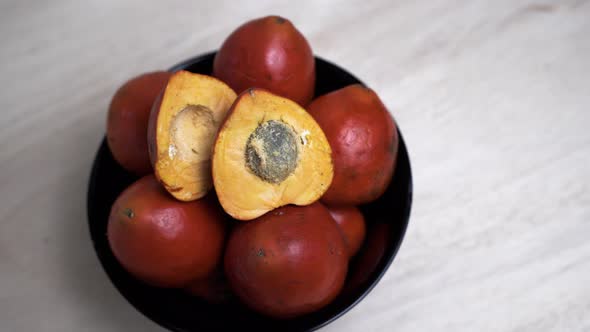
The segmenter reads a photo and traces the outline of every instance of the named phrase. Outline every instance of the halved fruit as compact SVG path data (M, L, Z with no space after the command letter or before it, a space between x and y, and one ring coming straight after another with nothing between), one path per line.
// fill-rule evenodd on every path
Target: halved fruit
M306 111L293 101L283 98L261 89L249 89L240 95L231 108L224 123L220 129L215 143L212 161L214 186L220 202L226 212L236 219L250 220L278 207L289 204L308 205L319 199L330 185L333 175L331 150L326 137L317 123Z
M168 191L176 198L183 201L192 201L202 197L212 188L211 171L211 151L218 129L231 105L236 98L234 91L224 83L212 77L183 71L179 71L171 77L160 99L155 102L150 117L148 140L149 144L150 158L154 166L155 175Z

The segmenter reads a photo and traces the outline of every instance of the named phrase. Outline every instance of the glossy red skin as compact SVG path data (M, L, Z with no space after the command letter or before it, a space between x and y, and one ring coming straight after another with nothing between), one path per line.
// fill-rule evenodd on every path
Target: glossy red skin
M340 229L344 237L344 239L348 249L349 257L352 257L357 254L363 243L366 233L366 226L364 217L358 208L353 206L336 206L332 207L327 207L331 215Z
M189 293L197 297L201 298L210 303L218 304L226 302L232 297L232 293L223 271L222 269L215 271L211 276L191 282L185 289Z
M229 239L225 254L225 271L232 290L246 305L259 312L277 318L289 318L316 311L331 302L341 290L347 273L348 257L345 244L342 235L325 207L317 202L309 206L301 207L291 205L278 208L252 221L239 223L234 229Z
M113 205L109 219L107 234L110 246L115 256L125 269L138 278L152 285L163 287L182 287L194 280L206 277L211 274L221 261L226 230L225 217L219 206L208 197L194 202L181 202L174 199L162 188L153 175L148 175L135 182L121 194Z
M120 87L113 97L109 108L107 122L107 142L115 160L125 169L138 175L146 175L152 171L148 153L147 140L147 132L149 116L154 100L167 83L171 73L160 71L143 74L130 80Z
M396 161L399 143L397 129L391 116L375 92L360 85L351 85L315 99L308 107L308 111L318 123L324 132L331 146L334 166L334 178L329 188L321 200L328 205L357 205L373 201L384 193L392 178Z
M310 102L313 96L315 84L315 62L311 48L304 36L297 30L289 20L276 16L269 16L247 22L234 31L224 42L214 60L213 75L228 84L238 94L251 87L264 88L274 93L290 99L304 106Z

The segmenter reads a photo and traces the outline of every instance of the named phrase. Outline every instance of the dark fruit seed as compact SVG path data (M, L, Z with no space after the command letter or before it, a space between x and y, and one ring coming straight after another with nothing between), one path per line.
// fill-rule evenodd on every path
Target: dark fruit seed
M270 120L259 125L249 138L246 145L245 155L247 168L264 181L275 184L281 183L290 175L291 175L297 166L298 149L294 131L288 125L280 121Z

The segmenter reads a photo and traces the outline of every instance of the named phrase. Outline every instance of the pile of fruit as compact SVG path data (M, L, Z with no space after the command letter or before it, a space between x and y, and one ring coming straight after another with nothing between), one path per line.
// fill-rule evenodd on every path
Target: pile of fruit
M307 41L288 19L272 16L250 21L236 29L225 41L215 57L212 77L183 71L146 73L127 82L114 95L108 113L107 142L114 159L128 171L142 177L122 192L112 207L108 223L108 240L113 253L124 268L138 279L153 286L179 288L214 304L236 298L255 311L277 318L289 318L316 311L331 302L341 292L347 273L349 260L358 252L365 238L365 221L357 206L376 200L385 192L394 172L398 147L398 134L393 120L375 92L364 86L354 84L313 99L316 77L314 56Z

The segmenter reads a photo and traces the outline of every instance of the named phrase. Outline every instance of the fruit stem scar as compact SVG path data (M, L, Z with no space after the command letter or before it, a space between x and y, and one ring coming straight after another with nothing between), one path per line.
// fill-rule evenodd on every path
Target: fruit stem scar
M257 253L257 256L260 257L264 257L266 256L265 252L263 248L260 248Z
M132 209L130 208L125 208L123 212L123 214L129 218L130 219L132 219L134 217L134 213Z

